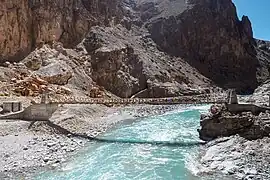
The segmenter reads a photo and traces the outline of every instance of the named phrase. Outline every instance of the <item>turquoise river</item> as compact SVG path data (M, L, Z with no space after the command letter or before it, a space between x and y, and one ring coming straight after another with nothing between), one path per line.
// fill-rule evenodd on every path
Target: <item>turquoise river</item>
M45 172L38 175L37 179L41 180L45 179L52 180L200 180L204 178L196 177L195 161L199 148L199 141L197 130L199 126L200 113L207 111L210 106L206 105L203 106L182 106L176 111L167 113L163 115L144 118L139 119L131 122L127 121L119 124L114 128L105 133L101 138L106 139L114 139L119 141L142 142L138 144L134 143L118 143L92 142L75 157L66 163L60 169ZM168 146L165 144L161 145L151 144L153 142L169 142Z

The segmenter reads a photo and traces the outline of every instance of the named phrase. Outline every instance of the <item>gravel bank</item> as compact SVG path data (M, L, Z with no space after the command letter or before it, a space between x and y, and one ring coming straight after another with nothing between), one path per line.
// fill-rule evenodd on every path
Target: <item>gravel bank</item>
M60 163L65 161L71 153L76 151L83 146L86 142L86 140L62 134L44 123L38 123L33 126L36 126L29 129L30 123L21 121L0 121L0 129L1 133L0 140L0 179L16 179L25 177L28 173L28 170L34 170L38 168L50 165L56 166Z
M206 174L216 176L222 174L231 178L231 179L252 180L250 179L262 180L266 180L270 179L270 138L266 138L250 141L236 135L237 136L226 137L215 140L210 142L206 145L201 147L199 156L196 162L194 162L196 169L196 173L202 175Z

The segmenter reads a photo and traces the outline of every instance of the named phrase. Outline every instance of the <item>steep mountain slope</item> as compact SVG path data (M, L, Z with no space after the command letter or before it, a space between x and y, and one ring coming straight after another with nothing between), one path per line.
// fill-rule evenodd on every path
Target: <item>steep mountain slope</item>
M93 27L83 43L86 50L91 56L92 72L91 77L100 85L104 87L108 90L121 97L129 97L133 96L142 97L158 97L182 95L206 93L205 92L211 86L211 81L203 76L194 68L189 65L182 59L169 56L158 50L156 44L147 35L147 34L139 29L134 29L129 31L120 25L110 28Z
M257 72L257 77L259 82L262 83L263 83L270 78L270 45L270 41L258 40L256 38L256 45L257 57L259 60L260 65Z
M257 87L258 83L256 76L256 71L259 64L258 59L256 56L255 44L250 21L245 15L240 22L237 16L236 9L231 0L207 0L203 1L197 0L178 0L174 1L166 0L163 1L159 0L138 0L133 9L139 15L142 22L151 34L152 39L156 42L159 48L164 51L173 56L182 57L193 66L197 68L201 73L211 79L220 86L228 88L236 88L240 91L245 92L251 92Z
M152 97L175 96L185 94L197 94L211 91L215 85L226 88L236 88L239 92L248 93L252 92L259 84L267 79L269 75L269 64L267 50L259 47L260 41L254 40L250 21L245 15L241 21L237 18L236 9L231 0L97 0L51 0L47 1L35 0L4 0L0 5L0 63L11 62L22 62L30 74L40 72L46 75L46 70L55 74L56 68L53 72L50 67L56 63L58 68L62 66L56 61L65 62L72 75L80 73L78 80L85 79L78 84L71 78L60 85L68 85L83 92L90 87L98 85L121 97ZM29 56L23 60L32 50L35 55L44 48L43 44L50 44L49 48L56 54L50 62L43 57L52 57L43 55ZM59 48L55 42L61 42L64 48ZM74 70L76 63L78 67Z

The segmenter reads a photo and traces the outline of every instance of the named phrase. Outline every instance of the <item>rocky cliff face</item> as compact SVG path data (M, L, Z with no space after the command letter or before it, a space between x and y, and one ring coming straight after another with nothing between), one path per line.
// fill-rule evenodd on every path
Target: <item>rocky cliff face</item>
M257 57L259 60L260 65L257 72L257 77L259 82L262 83L263 83L270 78L270 65L269 67L270 61L270 41L258 40L256 40L256 43Z
M244 16L240 22L237 16L236 9L231 0L207 0L203 1L197 0L191 0L163 1L159 0L153 1L144 1L138 1L134 10L139 12L141 20L149 31L153 39L158 45L160 49L171 55L182 57L193 66L197 68L201 73L211 79L219 85L228 88L236 88L240 91L251 92L258 84L256 77L256 69L259 64L256 55L256 51L254 47L255 43L253 39L251 24L248 17Z
M4 0L0 5L0 65L7 61L20 61L36 48L45 43L52 44L56 41L61 42L65 48L70 48L74 54L83 54L88 57L82 61L80 57L72 57L60 51L67 58L66 62L71 61L80 64L88 64L80 71L85 73L85 77L117 95L121 97L158 97L209 92L207 88L216 85L227 88L236 88L241 92L252 92L258 84L269 77L269 57L262 48L258 46L263 42L254 40L250 21L245 15L241 21L237 18L236 9L231 0L149 0L55 0L44 1L40 0ZM32 71L43 71L48 64L42 61L37 57L28 56L23 62Z
M200 74L196 69L192 67L180 58L176 58L166 55L165 53L158 50L156 44L140 29L135 30L135 29L129 31L120 25L115 27L107 28L93 27L88 35L82 43L87 53L91 55L91 60L92 70L91 77L100 85L104 87L108 90L121 97L129 97L133 96L138 97L163 97L205 93L209 88L211 81Z
M43 42L48 43L54 40L62 42L66 47L73 47L81 41L92 25L109 25L117 21L121 15L118 8L118 0L93 0L89 1L85 0L50 0L46 1L40 0L3 0L0 4L0 63L7 61L18 61L27 55L38 45Z

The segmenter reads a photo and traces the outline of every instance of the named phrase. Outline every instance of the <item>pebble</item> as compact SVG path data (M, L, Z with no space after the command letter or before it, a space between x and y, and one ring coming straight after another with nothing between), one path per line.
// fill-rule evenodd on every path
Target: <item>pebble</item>
M47 142L47 146L50 147L54 146L58 143L57 142L51 141L52 142Z
M237 169L235 168L230 168L232 169L228 169L227 173L231 175L236 173Z
M44 162L48 162L50 159L50 157L44 157L43 160Z
M256 169L252 169L250 170L245 174L250 175L257 175L258 173Z
M30 145L34 145L38 143L35 141L30 141L29 143Z
M65 152L74 152L75 150L75 148L70 148L65 150L67 151Z
M5 154L4 156L5 158L9 158L11 156L9 154Z
M244 177L244 180L253 180L255 176L253 175L248 175Z
M249 151L248 154L252 156L255 156L256 155L255 151L251 150L253 151Z
M55 168L59 165L56 163L51 165L51 166Z
M36 150L36 152L40 152L44 151L40 148Z

